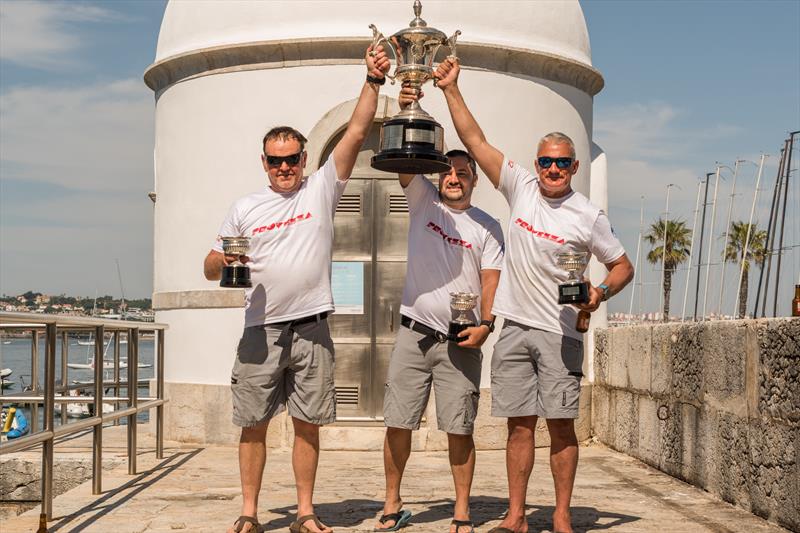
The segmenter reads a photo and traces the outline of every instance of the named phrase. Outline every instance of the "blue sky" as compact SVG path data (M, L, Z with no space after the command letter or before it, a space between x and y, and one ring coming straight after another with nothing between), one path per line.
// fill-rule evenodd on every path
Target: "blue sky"
M152 289L152 205L146 195L152 189L153 96L140 77L153 58L164 4L162 0L87 2L0 1L0 293L14 294L28 289L67 294L119 294L114 261L119 258L127 296L148 296ZM716 160L732 167L737 157L757 161L762 152L769 153L762 186L770 197L775 178L778 151L788 131L800 129L800 1L635 1L591 0L582 2L590 33L594 65L603 73L607 85L595 99L595 141L608 152L610 171L610 216L632 259L636 252L640 199L643 195L646 224L663 214L666 186L672 182L670 217L679 217L691 225L699 176L713 171ZM732 219L747 218L755 177L755 166L744 162L739 173ZM660 271L643 265L645 309L656 310ZM730 172L723 170L714 235L721 236L730 198ZM800 270L800 247L784 257L784 284L796 281ZM674 282L672 313L680 312L686 275L680 272ZM800 244L800 216L795 215L786 226L787 244ZM720 266L712 267L709 310L716 310ZM612 300L611 311L628 311L630 289ZM800 212L800 187L793 187L789 212ZM733 308L732 290L725 290L723 309ZM765 224L767 207L761 201L756 218ZM725 280L736 278L730 267Z

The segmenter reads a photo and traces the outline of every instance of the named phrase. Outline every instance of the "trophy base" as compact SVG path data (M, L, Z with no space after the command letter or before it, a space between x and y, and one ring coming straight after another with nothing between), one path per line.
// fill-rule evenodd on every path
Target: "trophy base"
M558 288L558 304L581 304L589 302L588 284L584 282L577 281L571 282L560 284Z
M229 288L248 288L252 287L250 276L250 270L247 266L241 265L225 265L222 270L222 276L220 282L220 287Z
M476 324L471 322L467 323L454 322L450 322L447 336L449 341L457 343L466 340L466 337L459 337L458 334L468 328L476 326Z
M450 171L450 164L448 158L442 153L443 145L443 128L425 112L421 111L414 114L408 113L396 116L383 123L381 127L380 150L371 160L371 167L386 172L409 174L432 174Z

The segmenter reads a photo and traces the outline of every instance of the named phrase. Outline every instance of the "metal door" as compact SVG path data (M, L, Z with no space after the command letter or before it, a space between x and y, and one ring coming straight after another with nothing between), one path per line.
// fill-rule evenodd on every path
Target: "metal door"
M363 284L363 313L357 307L336 312L329 320L336 351L336 370L335 377L338 421L382 421L384 386L389 357L399 323L399 312L406 269L408 218L407 200L395 176L388 178L371 177L352 177L339 203L334 221L335 233L333 257L335 297L337 284L337 272L346 271L353 274L350 281L361 279Z

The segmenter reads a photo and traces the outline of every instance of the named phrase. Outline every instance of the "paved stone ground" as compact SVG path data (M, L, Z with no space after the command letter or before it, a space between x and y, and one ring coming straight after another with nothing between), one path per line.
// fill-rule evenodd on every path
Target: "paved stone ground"
M91 495L91 480L55 499L49 531L120 533L137 532L223 532L238 515L241 503L236 448L219 446L199 447L167 443L163 461L156 460L151 436L139 434L138 476L128 476L126 463L104 473L102 495ZM573 502L573 521L576 531L647 532L783 532L787 531L655 470L634 459L597 445L583 446ZM383 486L381 454L377 452L327 452L323 452L319 470L316 495L317 513L338 532L370 531L382 508ZM405 533L447 532L452 510L452 485L445 453L415 452L409 462L403 488L405 507L415 514ZM472 514L478 531L485 532L498 524L505 509L506 496L504 451L479 451L472 500ZM270 452L261 499L260 519L268 531L286 531L294 515L294 490L289 451ZM528 521L531 532L550 532L553 494L546 449L539 449L529 491ZM34 532L37 528L39 507L0 524L1 533ZM124 428L113 428L104 432L104 452L107 456L124 455Z

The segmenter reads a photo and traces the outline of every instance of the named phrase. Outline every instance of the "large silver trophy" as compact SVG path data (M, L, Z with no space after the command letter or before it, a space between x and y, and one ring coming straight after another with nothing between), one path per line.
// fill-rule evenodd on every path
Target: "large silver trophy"
M235 261L223 267L220 283L220 287L233 288L248 288L252 286L250 275L250 269L238 260L239 256L246 255L249 249L249 238L245 237L222 237L222 245L224 254L238 256Z
M447 172L451 166L443 152L443 130L441 125L419 106L419 102L415 101L402 111L382 124L380 140L380 150L371 160L371 166L376 169L392 173L425 174ZM418 94L423 84L432 79L434 74L433 61L440 46L447 45L450 51L449 57L456 57L456 41L461 32L457 31L449 38L440 30L428 27L426 22L420 17L422 8L420 1L415 0L413 8L415 16L407 28L399 31L388 39L373 25L369 25L373 32L373 48L382 43L391 48L396 62L394 75L387 75L393 84L397 80L414 88Z
M452 309L459 312L458 316L449 323L448 339L453 342L460 342L466 339L458 336L463 330L477 325L475 321L466 315L465 313L475 308L477 304L478 295L466 292L455 292L450 293L451 299L450 305Z
M559 284L558 291L558 304L581 304L589 302L589 294L588 283L581 280L578 272L583 272L588 262L589 252L566 252L556 254L557 265L564 270L568 272L568 278L566 282ZM587 332L591 316L589 312L581 310L578 314L576 322L576 330L580 332Z

